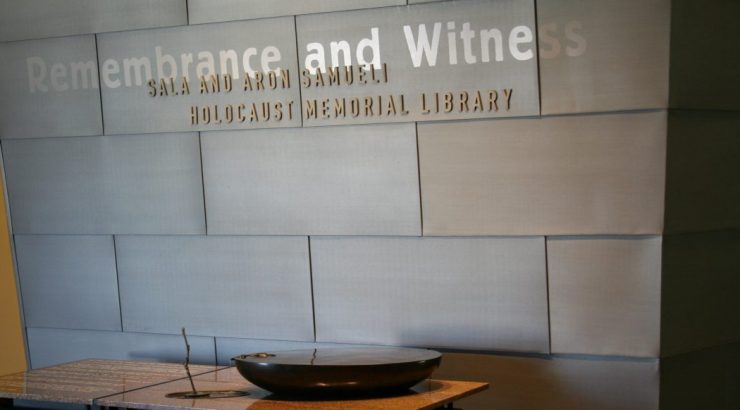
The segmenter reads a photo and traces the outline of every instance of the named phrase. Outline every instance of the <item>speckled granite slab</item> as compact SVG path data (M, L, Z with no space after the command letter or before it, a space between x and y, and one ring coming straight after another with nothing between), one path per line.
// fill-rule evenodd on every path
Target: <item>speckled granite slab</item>
M187 399L165 398L166 393L190 391L188 380L181 380L157 385L96 400L98 406L153 410L196 409L239 410L249 409L254 410L363 410L368 409L405 410L424 410L435 409L446 404L486 389L487 383L438 380L428 380L418 384L408 392L390 397L350 400L325 400L297 401L278 398L248 382L240 376L235 368L232 367L194 377L194 382L198 391L219 390L245 390L250 394L243 397L208 399Z
M87 359L79 361L50 367L12 374L0 377L0 399L29 400L73 404L92 405L95 399L187 377L182 364L142 362L111 360ZM218 366L190 365L191 374L202 374L220 369Z

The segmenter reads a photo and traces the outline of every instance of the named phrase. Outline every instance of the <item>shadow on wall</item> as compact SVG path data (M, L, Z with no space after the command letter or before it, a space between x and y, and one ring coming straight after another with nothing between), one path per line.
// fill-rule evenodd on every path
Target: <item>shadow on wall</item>
M735 409L740 408L740 343L733 344L663 359L661 363L661 400L662 408L668 410L713 409Z

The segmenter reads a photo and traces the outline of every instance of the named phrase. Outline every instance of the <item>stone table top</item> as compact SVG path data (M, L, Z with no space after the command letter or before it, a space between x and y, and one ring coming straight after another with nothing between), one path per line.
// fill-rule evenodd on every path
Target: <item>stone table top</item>
M243 378L234 367L224 369L194 377L195 386L198 391L221 390L244 390L248 392L247 396L240 397L209 399L189 399L167 398L166 394L191 390L188 380L179 380L107 397L97 400L95 404L106 407L119 407L150 410L193 409L242 410L248 409L253 410L332 410L365 409L408 410L412 409L421 410L435 409L459 399L486 389L488 383L439 380L427 380L414 386L408 393L403 393L388 397L357 399L327 400L290 400L277 397L267 391L253 385Z
M87 359L80 361L7 375L0 377L0 398L43 401L72 404L92 405L95 399L102 397L187 377L183 364L141 362L114 360ZM199 365L190 365L191 374L201 374L214 371L222 367Z

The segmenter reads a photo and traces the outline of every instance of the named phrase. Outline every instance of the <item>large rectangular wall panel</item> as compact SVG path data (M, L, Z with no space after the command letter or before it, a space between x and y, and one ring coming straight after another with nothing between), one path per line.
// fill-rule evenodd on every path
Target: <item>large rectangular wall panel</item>
M661 237L555 237L547 239L548 273L551 328L551 347L553 353L564 353L629 356L658 357L660 348Z
M313 330L308 245L306 237L216 237L194 236L117 236L116 239L124 330L160 333L178 333L183 325L191 334L304 341L313 339Z
M299 90L295 45L295 25L292 17L103 34L98 35L98 44L105 134L117 134L301 126Z
M469 122L465 123L420 124L418 128L420 157L421 185L425 235L515 235L568 234L656 234L662 232L666 137L666 112L639 113Z
M26 140L7 140L2 143L14 233L99 234L128 233L149 234L192 234L205 233L205 228L198 134L185 134L137 135Z
M548 352L548 327L544 245L544 238L371 238L311 237L311 248L315 298L317 340L323 342L360 343L542 352Z
M186 0L66 0L62 1L52 0L26 0L22 1L0 1L0 41L7 41L112 31L129 30L142 28L181 25L187 24L187 15Z
M19 276L23 302L25 325L29 327L44 327L101 330L121 330L121 326L115 255L112 236L37 236L15 235L15 245Z
M664 357L708 347L740 341L740 275L740 230L666 235L663 240L663 260L661 342L662 346L661 353Z
M669 115L668 132L665 220L665 231L670 233L679 232L740 228L740 113L734 112L672 110Z
M659 108L666 108L668 103L670 19L670 0L539 0L537 4L539 34L542 113L547 114Z
M539 115L539 97L534 2L530 0L472 0L302 16L297 17L298 50L301 67L303 122L305 126L391 122L399 122Z
M312 129L291 129L206 133L202 135L204 175L209 234L340 235L417 235L421 234L415 135L413 124L398 125L359 126Z
M102 134L101 108L95 40L93 35L7 43L0 43L0 53L4 61L0 65L0 138L16 138L95 135Z
M185 349L182 335L169 335L98 331L28 328L29 354L32 368L40 368L68 362L90 358L147 361L176 363L184 361ZM191 359L194 364L215 364L215 346L213 337L198 337L189 335L188 340L191 346Z
M455 402L457 406L466 410L516 409L537 410L658 410L660 385L659 364L657 360L617 360L594 357L586 358L565 358L517 357L496 355L445 353L440 369L434 374L435 378L458 380L483 381L490 383L490 389Z
M216 2L212 0L188 0L190 24L195 24L225 21L292 15L355 9L359 9L398 5L405 5L407 0L304 0L300 1L288 0L273 0L269 1L255 0L220 0Z

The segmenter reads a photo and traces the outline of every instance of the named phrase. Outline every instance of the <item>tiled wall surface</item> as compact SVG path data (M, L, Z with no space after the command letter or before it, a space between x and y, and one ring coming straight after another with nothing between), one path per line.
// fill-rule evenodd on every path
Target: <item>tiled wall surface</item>
M416 138L414 124L333 127L201 133L208 234L273 235L405 235L418 236L421 232Z
M81 34L140 29L145 28L182 25L188 23L186 0L68 0L62 3L54 0L35 0L21 4L7 0L0 4L0 41L9 41L66 36Z
M200 158L199 138L196 133L177 134L104 136L3 141L5 167L14 234L204 234L205 224Z
M313 339L311 280L309 269L308 239L303 237L158 236L116 236L116 246L124 331L132 331L177 334L182 326L189 328L192 334L201 335L307 341Z
M543 237L490 238L389 238L311 237L311 246L315 301L316 335L318 341L328 342L447 347L486 350L506 350L540 352L548 352L547 302L544 245Z
M407 4L405 0L306 0L298 2L290 0L273 0L269 2L250 0L220 0L217 5L208 0L188 0L189 24L196 24L225 21L291 15L299 15L313 13L322 13L336 11L373 8L389 6L398 6Z
M75 329L89 329L118 331L122 330L119 304L115 249L112 236L82 235L15 235L15 244L18 270L23 273L21 287L26 326Z
M565 353L657 357L660 353L660 319L661 277L652 273L661 271L661 238L653 236L632 238L600 236L596 237L549 237L547 244L551 329L551 345L553 353Z
M708 79L718 98L683 80L699 70L688 52L705 42L688 16L695 11L688 1L464 0L442 2L394 0L311 1L193 0L66 1L35 0L18 3L0 0L0 136L31 366L39 367L89 356L151 360L181 361L180 327L188 327L196 361L228 363L230 357L246 352L343 344L404 345L451 349L438 376L490 381L497 387L462 404L466 409L513 408L658 409L661 357L738 340L737 291L738 165L737 104L715 83L728 75ZM377 43L387 61L409 65L402 25L440 22L438 64L387 72L397 83L329 89L304 86L301 78L310 41L324 43L328 60L331 41L348 40L353 62L372 57L373 27L400 37L396 42L384 34ZM508 87L515 89L510 109L465 113L460 103L447 115L414 112L403 115L374 114L321 119L306 115L307 101L374 93L383 95ZM201 51L214 55L213 67L227 67L240 89L248 71L272 70L258 61L275 57L278 48L289 87L236 93L147 96L145 58L155 79L160 71L197 78ZM239 104L281 100L280 114L239 122L188 123L190 105ZM535 28L532 39L508 37L483 66L479 38L453 52L447 48L466 20L476 29L525 25ZM716 21L722 24L737 6L718 0ZM222 51L238 49L236 68ZM713 27L710 40L725 32ZM368 49L353 53L364 40Z
M669 63L670 0L623 1L601 0L588 1L576 0L545 0L537 3L540 53L540 78L542 90L542 115L572 113L666 107L668 99L668 83L665 78Z
M647 113L576 116L456 123L427 123L418 125L420 172L425 235L486 235L619 234L658 234L662 231L666 114L660 111Z

